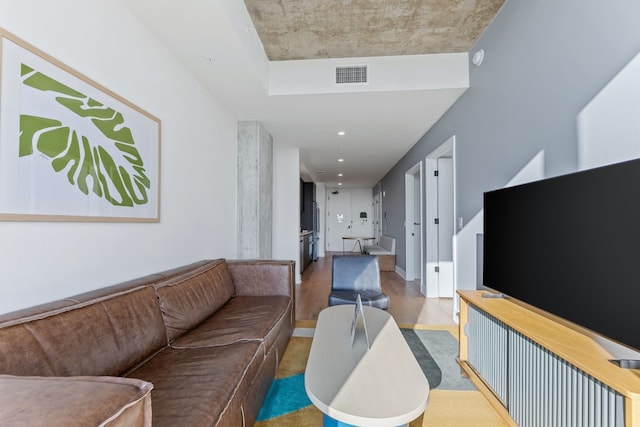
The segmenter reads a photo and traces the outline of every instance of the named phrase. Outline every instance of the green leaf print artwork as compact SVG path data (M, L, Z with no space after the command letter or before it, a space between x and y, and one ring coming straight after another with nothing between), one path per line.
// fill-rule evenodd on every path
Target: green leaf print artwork
M125 125L125 120L122 114L22 63L21 72L22 84L47 94L54 98L57 103L77 116L79 120L88 121L98 132L99 138L85 135L71 125L56 118L25 114L20 115L19 157L23 158L38 153L50 160L52 169L71 184L87 196L90 192L114 206L131 207L148 204L151 182L146 173L143 159L137 148L130 128Z

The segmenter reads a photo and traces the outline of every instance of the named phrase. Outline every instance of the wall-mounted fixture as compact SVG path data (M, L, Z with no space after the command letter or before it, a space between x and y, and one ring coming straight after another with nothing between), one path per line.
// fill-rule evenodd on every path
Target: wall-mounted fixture
M367 212L360 212L360 218L366 219L367 217Z
M472 63L476 66L480 66L483 61L484 57L484 49L480 49L474 53L472 57Z

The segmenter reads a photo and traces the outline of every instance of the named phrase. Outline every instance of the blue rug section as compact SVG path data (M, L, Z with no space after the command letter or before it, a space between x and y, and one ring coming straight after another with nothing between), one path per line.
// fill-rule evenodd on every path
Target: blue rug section
M430 388L433 389L438 388L442 381L442 371L422 340L415 330L402 328L401 331L411 350L428 380Z
M477 390L468 378L462 376L460 367L456 361L458 353L458 340L447 331L435 330L402 329L400 329L429 382L431 389L452 390Z
M297 411L312 404L307 396L304 385L304 374L302 373L293 376L274 380L267 394L257 418L257 421L262 421Z

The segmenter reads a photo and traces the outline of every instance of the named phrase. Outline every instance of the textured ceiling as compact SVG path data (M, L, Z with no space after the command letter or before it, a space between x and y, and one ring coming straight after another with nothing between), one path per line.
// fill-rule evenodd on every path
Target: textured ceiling
M464 0L460 1L446 0L244 0L246 6L270 61L381 56L468 52L503 4L505 0Z

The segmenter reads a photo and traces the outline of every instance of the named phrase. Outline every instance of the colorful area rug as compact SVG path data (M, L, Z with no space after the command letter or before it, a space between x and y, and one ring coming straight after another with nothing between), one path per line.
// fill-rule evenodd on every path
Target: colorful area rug
M403 334L429 381L431 390L427 410L423 416L410 423L410 427L432 426L447 427L451 426L462 427L498 427L507 425L499 415L467 378L461 376L460 369L455 361L457 354L457 339L447 330L403 329ZM256 427L322 427L322 413L312 405L306 394L304 387L304 371L311 344L312 338L294 336L291 340L278 369L277 375L268 393L258 417Z

